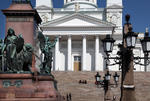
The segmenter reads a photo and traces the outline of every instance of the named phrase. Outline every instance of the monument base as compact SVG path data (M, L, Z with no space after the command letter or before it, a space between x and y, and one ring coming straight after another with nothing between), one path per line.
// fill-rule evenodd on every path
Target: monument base
M45 75L41 75L23 74L0 74L0 101L63 101L63 99L57 90L57 81L52 77L54 76Z

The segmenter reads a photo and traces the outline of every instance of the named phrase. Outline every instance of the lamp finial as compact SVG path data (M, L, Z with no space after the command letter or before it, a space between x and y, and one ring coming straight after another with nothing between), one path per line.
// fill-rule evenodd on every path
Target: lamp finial
M128 13L125 17L126 22L129 23L130 17L130 15Z

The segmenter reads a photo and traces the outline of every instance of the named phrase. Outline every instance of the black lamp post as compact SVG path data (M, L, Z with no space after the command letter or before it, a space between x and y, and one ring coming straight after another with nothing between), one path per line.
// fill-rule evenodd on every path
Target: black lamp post
M116 83L116 85L119 80L119 76L116 71L114 75L113 74L114 80Z
M150 39L148 29L147 27L146 30L145 34L144 39L140 40L142 45L142 47L144 54L145 59L144 61L145 69L145 73L147 71L147 67L148 61L147 62L148 58L148 54L150 51Z
M144 39L140 40L142 45L143 52L145 53L149 53L150 51L150 39L148 29L146 29L146 33L145 34Z
M132 31L132 26L131 28L130 26L129 31L125 36L126 37L124 37L126 41L125 40L127 47L128 48L134 48L136 43L137 37L138 35ZM111 35L107 35L105 39L102 40L103 44L103 48L105 53L107 54L112 52L115 40L114 39L109 36ZM145 40L144 39L144 43L146 41L147 43L147 40ZM143 41L143 40L141 41L142 43ZM150 43L149 44L150 46Z
M100 77L99 72L97 72L97 75L96 73L95 78L96 82L95 82L97 86L99 86L101 79L101 75Z
M138 35L132 31L132 27L129 27L129 32L125 35L125 39L127 41L125 41L128 49L129 47L130 49L135 47L137 38Z
M111 77L111 75L108 70L107 73L105 75L105 80L110 81Z
M101 80L101 76L97 71L97 74L95 76L96 84L98 85L102 85L102 86L106 84L104 82L105 80L110 81L111 77L111 73L110 75L109 71L107 71L103 78L105 79L103 80ZM119 80L119 76L116 71L114 75L113 75L115 83L116 82L120 81ZM113 85L115 84L110 84Z
M112 39L110 35L106 35L106 38L102 40L103 44L104 53L105 52L107 53L105 54L112 52L113 48L113 47L115 40L113 38Z
M114 78L115 83L114 84L110 82L111 77L111 73L110 75L109 71L107 71L103 78L103 80L100 79L101 77L97 71L97 74L95 75L96 83L97 87L103 87L104 91L104 101L112 101L113 97L110 96L112 86L113 88L114 86L114 88L118 86L118 83L117 85L119 78L119 76L116 72L114 76L115 80Z
M134 59L139 60L144 59L148 60L150 58L140 57L134 57L133 54L133 48L135 47L138 34L133 32L132 29L131 24L129 22L130 16L128 15L126 15L126 22L123 34L123 38L122 43L121 45L118 45L120 50L116 53L119 53L117 57L108 57L109 55L112 51L115 40L108 35L107 35L105 39L102 40L103 44L103 48L105 53L106 53L107 57L105 58L108 62L109 59L114 59L115 61L115 63L109 65L114 65L119 64L121 66L122 72L121 89L121 97L120 101L136 101L134 93L134 81L133 70L134 66L133 65ZM148 34L148 32L147 30L145 36L143 40L141 40L142 48L143 48L143 52L147 54L147 56L150 51L150 38ZM115 72L114 79L116 83L117 83L119 79L119 75L116 73ZM138 64L143 65L139 62L135 63ZM120 62L116 62L117 59ZM109 81L109 78L105 79L107 80L108 79ZM126 34L125 32L126 30ZM129 90L130 89L132 90ZM131 96L128 96L129 95Z

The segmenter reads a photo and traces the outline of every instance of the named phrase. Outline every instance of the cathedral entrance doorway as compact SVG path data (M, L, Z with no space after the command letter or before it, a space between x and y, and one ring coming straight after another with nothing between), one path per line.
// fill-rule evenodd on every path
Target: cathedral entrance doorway
M81 71L81 56L74 56L74 71Z

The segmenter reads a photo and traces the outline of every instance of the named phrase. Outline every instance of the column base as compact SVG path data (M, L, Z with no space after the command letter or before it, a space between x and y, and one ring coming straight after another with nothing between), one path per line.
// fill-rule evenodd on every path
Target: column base
M135 86L133 85L123 85L123 88L126 89L135 89Z
M133 85L123 85L123 93L122 100L120 101L136 101L135 94L135 86Z

